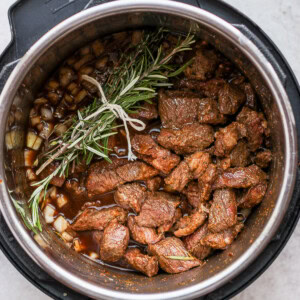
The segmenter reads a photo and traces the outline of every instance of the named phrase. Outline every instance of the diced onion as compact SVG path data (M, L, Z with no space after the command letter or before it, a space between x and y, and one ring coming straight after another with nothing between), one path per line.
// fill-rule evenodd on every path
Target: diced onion
M6 146L8 150L17 149L22 147L23 145L23 132L19 130L13 130L11 131L6 133L5 138Z
M72 235L65 231L65 232L62 233L62 238L67 242L72 242L74 238Z
M52 187L48 190L50 198L54 200L57 198L57 188L54 186Z
M102 42L98 40L97 40L92 43L92 47L93 51L96 56L100 56L104 51L104 46Z
M76 252L80 252L84 250L85 248L83 244L82 244L78 238L76 238L75 240L74 238L73 244L73 248Z
M27 138L26 143L27 147L32 149L35 150L39 150L40 147L42 143L43 139L35 134L34 132L30 131L27 134Z
M54 222L54 218L55 210L52 206L48 204L45 208L43 212L45 221L48 224L50 224Z
M34 127L37 125L41 123L41 117L39 116L34 116L30 118L31 125Z
M40 98L37 98L34 102L34 104L40 105L45 104L49 103L47 102L49 101L45 98L44 97Z
M103 57L97 60L95 64L95 66L97 69L101 69L105 67L107 64L108 60L108 56L104 56L106 57Z
M64 217L60 216L54 221L53 226L59 233L60 233L64 232L68 227L68 223Z
M50 138L49 137L53 131L54 127L53 123L43 122L42 125L43 125L42 130L41 130L39 135L44 139Z
M47 89L52 90L57 90L59 87L59 82L54 80L50 80L47 84Z
M61 124L57 124L54 129L54 131L57 136L61 136L66 132L68 128L67 127L64 123L59 123Z
M42 106L41 109L41 115L42 119L46 121L50 121L53 120L53 113L51 107L46 106Z
M36 156L36 151L28 149L25 149L24 152L24 165L27 167L31 167L35 164L34 163Z
M35 236L34 234L34 238L37 243L44 249L48 246L47 245L43 238L42 238L40 234L36 234Z
M34 171L30 168L29 167L26 171L26 176L29 181L33 181L37 180L37 177Z
M66 195L62 194L60 194L57 198L57 205L60 209L61 208L68 203L68 199Z
M74 66L75 70L79 70L83 65L90 61L94 58L94 56L90 54L88 54L84 56L74 64Z
M87 95L87 91L84 89L83 89L75 96L74 101L75 99L75 103L78 103L82 101Z

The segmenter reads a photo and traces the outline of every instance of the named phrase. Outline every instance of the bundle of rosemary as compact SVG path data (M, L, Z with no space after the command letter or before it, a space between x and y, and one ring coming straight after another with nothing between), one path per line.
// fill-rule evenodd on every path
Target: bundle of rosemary
M166 36L166 29L160 29L155 31L143 32L143 37L139 44L130 48L123 55L106 82L102 87L94 78L84 75L83 79L95 85L99 91L99 98L95 99L93 103L77 111L77 116L72 120L72 124L63 135L52 140L49 144L43 156L43 161L36 172L37 176L50 164L55 161L60 163L53 173L42 180L31 185L36 187L29 200L32 216L28 227L32 230L42 230L39 215L39 202L43 194L45 198L48 186L54 176L61 176L68 177L69 169L73 167L83 159L89 165L95 155L109 161L108 138L116 133L116 119L121 120L125 129L128 143L128 159L134 161L135 157L131 150L128 124L137 130L142 130L146 127L142 121L131 118L128 114L134 112L138 107L140 101L150 101L156 96L158 87L169 87L173 84L167 82L169 78L179 75L192 62L191 60L181 66L175 65L170 61L179 52L191 50L190 46L195 42L193 35L189 34L185 37L179 37L176 46L166 53L163 52L162 43Z

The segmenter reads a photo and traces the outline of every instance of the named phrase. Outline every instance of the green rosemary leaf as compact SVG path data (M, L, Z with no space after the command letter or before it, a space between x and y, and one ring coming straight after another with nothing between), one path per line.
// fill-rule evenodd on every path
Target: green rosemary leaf
M184 261L195 260L195 258L191 256L165 256L166 258L174 260L182 260Z

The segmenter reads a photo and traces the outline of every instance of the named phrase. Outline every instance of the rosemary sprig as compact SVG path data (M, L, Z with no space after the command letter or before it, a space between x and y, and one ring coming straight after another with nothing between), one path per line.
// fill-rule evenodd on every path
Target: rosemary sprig
M84 79L96 84L100 93L99 98L95 99L93 103L82 109L77 111L77 117L74 118L72 126L60 137L50 142L45 156L49 158L37 169L37 175L43 171L51 162L56 161L60 162L54 172L42 180L32 185L37 187L32 194L29 200L32 213L32 223L35 228L42 230L39 218L39 202L43 191L45 197L47 188L54 176L68 176L70 164L78 163L80 159L84 159L88 165L96 155L110 161L108 154L109 150L106 145L109 137L116 133L116 119L122 119L127 135L128 145L128 159L135 159L134 155L130 151L130 143L129 132L127 126L127 122L133 127L138 130L143 130L145 125L140 121L129 117L128 114L142 101L148 101L156 96L156 89L159 87L170 87L172 84L168 82L168 78L179 75L192 61L187 62L184 66L177 66L170 63L173 57L179 52L191 50L191 45L195 42L193 35L188 34L185 38L179 38L177 44L170 52L165 54L162 47L162 42L165 37L166 30L160 29L153 32L145 32L142 41L131 52L132 54L122 56L117 66L105 84L103 88L93 78L84 77Z
M191 256L165 256L166 258L174 260L182 260L184 261L195 260L195 258Z

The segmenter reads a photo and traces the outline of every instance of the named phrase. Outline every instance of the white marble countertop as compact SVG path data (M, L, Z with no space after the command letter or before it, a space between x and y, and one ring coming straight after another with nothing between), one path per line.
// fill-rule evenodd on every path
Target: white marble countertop
M257 23L271 38L277 45L287 59L300 81L300 54L299 47L300 25L300 0L224 0L237 8ZM300 247L300 224L299 224L285 248L276 260L267 271L248 288L233 299L238 300L267 299L278 300L292 300L300 298L300 259L298 255ZM41 300L50 298L38 290L29 282L15 269L0 251L0 299L18 300L20 299ZM7 10L16 0L2 0L0 3L0 54L10 40L10 32L7 17Z

